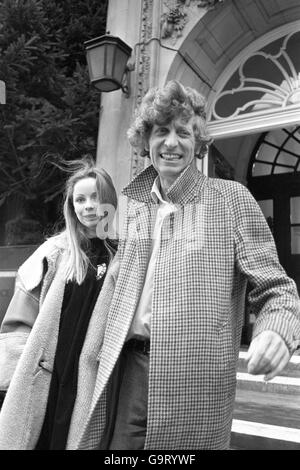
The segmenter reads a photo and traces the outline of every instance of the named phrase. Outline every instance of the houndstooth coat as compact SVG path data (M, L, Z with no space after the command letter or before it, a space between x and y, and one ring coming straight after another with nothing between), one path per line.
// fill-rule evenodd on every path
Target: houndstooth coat
M189 165L168 191L169 198L179 209L164 219L159 253L155 268L152 309L147 435L144 449L226 449L229 445L236 381L236 369L244 312L244 298L247 279L253 287L249 299L257 315L254 336L267 329L278 332L284 339L291 352L298 346L300 335L300 306L295 284L285 273L279 263L271 233L256 202L245 187L235 182L208 178ZM147 268L151 243L151 228L155 216L154 203L149 195L157 172L151 165L139 175L123 192L129 199L124 235L118 253L120 268L112 302L109 309L102 348L99 352L99 366L90 413L79 445L80 449L96 449L104 432L107 382L119 356L133 318L141 292Z

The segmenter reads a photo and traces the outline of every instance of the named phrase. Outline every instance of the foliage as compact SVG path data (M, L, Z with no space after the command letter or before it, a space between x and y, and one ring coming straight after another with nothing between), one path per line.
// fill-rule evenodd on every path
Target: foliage
M0 205L14 199L22 200L22 210L27 218L37 220L44 226L52 222L57 218L64 177L55 164L61 161L79 158L86 153L96 154L99 105L99 93L90 87L83 42L105 33L107 0L2 0L0 12L0 80L5 81L7 91L6 104L0 107Z

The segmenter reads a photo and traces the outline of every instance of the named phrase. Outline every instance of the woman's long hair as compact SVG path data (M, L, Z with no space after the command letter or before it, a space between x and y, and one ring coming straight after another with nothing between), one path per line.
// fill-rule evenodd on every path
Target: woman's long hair
M96 167L93 161L88 159L76 162L73 162L76 169L66 182L66 187L63 211L66 226L65 233L67 240L68 250L68 254L66 262L66 281L75 281L80 285L85 278L90 262L86 252L90 245L90 241L84 227L78 219L75 212L73 202L73 193L75 184L82 179L90 177L95 178L98 198L101 204L111 208L114 212L117 207L117 195L111 178L104 169ZM116 251L116 241L114 236L114 239L105 238L104 244L108 251L109 255L111 261ZM110 216L107 221L111 220Z

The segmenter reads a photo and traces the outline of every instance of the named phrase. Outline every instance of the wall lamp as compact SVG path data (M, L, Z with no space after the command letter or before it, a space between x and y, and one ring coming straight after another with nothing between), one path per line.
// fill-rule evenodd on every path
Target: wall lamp
M127 63L133 49L119 38L107 34L84 42L85 47L89 73L91 83L101 92L110 92L121 88L127 97L129 97L130 89L130 72L135 66Z
M131 55L132 48L119 38L108 34L84 42L85 47L90 79L92 84L101 92L110 92L121 88L128 99L130 92L130 72L134 70L135 66L134 61L128 64L128 60ZM188 66L199 78L203 82L211 89L215 91L212 85L201 76L198 71L180 50L163 45L160 38L152 37L148 41L136 43L134 48L141 45L147 45L153 41L157 41L162 48L176 52Z

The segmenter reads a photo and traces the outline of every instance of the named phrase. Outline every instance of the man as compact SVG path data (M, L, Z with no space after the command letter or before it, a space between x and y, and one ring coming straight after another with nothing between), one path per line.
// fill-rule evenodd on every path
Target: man
M279 263L273 239L259 207L246 188L236 182L207 178L196 169L196 158L202 156L210 141L206 131L204 100L196 91L171 80L163 89L151 89L145 97L129 133L130 143L144 154L149 153L152 164L132 181L124 191L129 200L125 229L117 257L120 267L113 298L108 312L103 342L99 355L99 366L92 406L81 440L81 449L225 449L229 446L236 382L236 371L244 312L244 297L247 281L251 286L249 300L257 318L248 355L248 372L255 374L264 374L268 381L284 368L300 340L300 313L299 300L294 282L288 278Z

